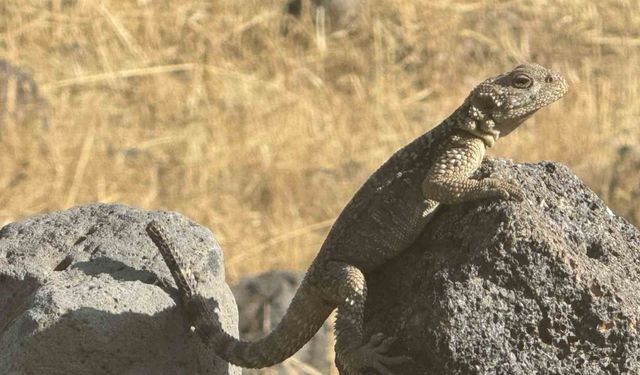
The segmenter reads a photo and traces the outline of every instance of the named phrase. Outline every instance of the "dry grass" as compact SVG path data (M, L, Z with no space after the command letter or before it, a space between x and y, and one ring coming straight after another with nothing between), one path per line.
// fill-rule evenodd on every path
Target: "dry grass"
M438 123L461 102L469 89L480 80L524 61L535 61L564 72L572 87L567 98L534 116L525 127L499 144L493 154L523 161L549 159L566 163L610 204L635 220L640 204L628 196L638 196L639 169L625 168L628 185L617 186L611 172L622 145L637 147L640 140L640 4L634 0L544 0L494 1L405 0L371 1L361 29L350 36L317 37L311 25L297 26L286 36L281 33L281 0L158 1L152 0L125 1L55 0L36 2L4 0L0 6L0 57L31 70L49 102L49 126L46 130L34 123L7 122L0 131L0 224L28 215L93 201L118 202L146 208L178 210L212 229L225 249L229 278L276 267L301 269L311 260L333 219L365 177L395 149Z

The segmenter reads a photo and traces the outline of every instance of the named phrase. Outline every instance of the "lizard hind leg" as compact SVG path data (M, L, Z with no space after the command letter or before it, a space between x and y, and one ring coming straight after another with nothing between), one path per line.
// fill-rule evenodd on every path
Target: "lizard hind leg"
M393 337L386 337L381 333L375 334L366 343L364 339L363 324L367 290L365 277L361 271L356 267L343 262L335 261L328 261L323 271L327 273L322 276L322 292L326 297L338 306L335 325L336 333L336 361L342 372L351 375L358 375L368 368L374 369L382 375L393 375L387 367L408 362L408 357L392 357L385 355L395 341Z

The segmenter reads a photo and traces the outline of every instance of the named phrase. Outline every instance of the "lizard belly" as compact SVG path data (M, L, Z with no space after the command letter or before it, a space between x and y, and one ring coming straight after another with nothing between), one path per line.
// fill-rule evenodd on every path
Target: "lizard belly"
M329 259L343 261L357 267L365 273L382 265L399 254L413 243L425 227L430 218L428 214L435 208L423 199L421 192L411 191L402 196L388 196L380 197L381 201L374 202L357 217L357 224L352 230L334 234L330 233L327 242L331 249Z

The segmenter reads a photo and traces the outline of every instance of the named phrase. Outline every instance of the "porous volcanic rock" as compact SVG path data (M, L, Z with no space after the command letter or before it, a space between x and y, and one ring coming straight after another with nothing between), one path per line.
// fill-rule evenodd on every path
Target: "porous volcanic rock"
M7 225L0 230L0 374L22 375L39 374L55 375L60 374L239 374L240 370L214 357L188 329L180 308L176 308L177 292L167 268L157 250L145 232L145 225L153 218L167 223L175 237L171 238L181 250L182 257L199 275L202 293L218 301L223 325L228 332L237 335L237 309L229 288L224 282L222 253L211 232L178 214L167 212L149 212L118 205L94 204L34 217Z
M383 332L399 338L392 353L410 355L416 361L395 373L430 375L483 375L578 374L591 375L640 374L640 232L623 218L617 216L565 166L547 162L515 165L506 161L487 161L477 175L509 179L520 185L527 196L525 202L485 201L442 207L421 237L407 252L368 277L369 287L365 328L368 335Z

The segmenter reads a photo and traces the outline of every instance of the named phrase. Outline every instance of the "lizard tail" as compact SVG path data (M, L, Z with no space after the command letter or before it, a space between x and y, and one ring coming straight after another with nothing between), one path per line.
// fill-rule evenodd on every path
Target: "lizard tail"
M304 280L299 288L284 316L275 328L265 337L255 341L246 341L240 340L226 333L220 323L217 312L205 298L196 293L190 281L190 274L185 274L176 257L177 250L169 240L168 234L161 224L154 220L146 228L148 234L159 250L178 288L180 296L187 309L187 314L190 321L196 328L196 332L204 342L210 344L217 355L226 361L242 367L255 368L267 367L282 362L297 352L303 345L309 341L322 326L335 307L313 292L313 288Z
M172 243L168 239L169 237L163 226L154 220L149 223L146 228L147 233L158 249L174 280L178 288L180 296L184 303L188 299L193 297L194 293L191 284L188 280L175 256L176 250Z
M229 335L221 329L214 336L212 341L216 354L225 360L239 366L253 368L267 367L282 362L294 354L313 337L322 326L334 308L317 296L309 294L309 290L301 286L292 301L284 316L275 328L265 337L255 341L241 341Z

